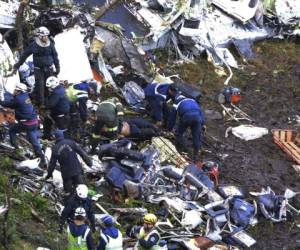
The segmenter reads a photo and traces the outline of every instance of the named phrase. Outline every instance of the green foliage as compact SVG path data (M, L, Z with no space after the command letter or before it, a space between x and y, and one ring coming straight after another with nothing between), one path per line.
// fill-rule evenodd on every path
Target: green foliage
M2 170L6 170L10 168L13 164L13 160L7 156L3 156L5 157L1 157L0 164L0 169Z

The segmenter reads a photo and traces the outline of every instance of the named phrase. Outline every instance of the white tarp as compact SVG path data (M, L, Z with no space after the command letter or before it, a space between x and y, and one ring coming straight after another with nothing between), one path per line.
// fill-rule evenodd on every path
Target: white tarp
M84 36L80 32L80 28L71 28L73 29L66 30L62 33L55 36L55 45L58 55L61 67L59 76L57 77L61 80L66 80L71 83L77 83L81 81L94 78L91 69L86 51L83 40Z
M4 77L7 75L12 72L12 68L15 62L12 52L5 40L4 43L0 43L0 98L3 98L4 91L9 91L7 92L13 93L15 86L19 81L19 77L18 73L14 75L9 77ZM0 40L2 40L2 36L0 33Z
M239 125L241 126L233 127L235 128L229 127L226 131L225 137L228 137L228 132L230 131L237 137L245 141L252 140L259 138L267 134L268 134L268 129L260 127L256 127L251 125Z

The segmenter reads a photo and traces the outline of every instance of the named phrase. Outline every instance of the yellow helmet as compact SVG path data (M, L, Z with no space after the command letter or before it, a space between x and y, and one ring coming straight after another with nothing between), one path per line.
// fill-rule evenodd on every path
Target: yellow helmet
M144 223L151 224L155 224L157 222L157 218L156 215L149 213L150 214L146 214L144 217Z

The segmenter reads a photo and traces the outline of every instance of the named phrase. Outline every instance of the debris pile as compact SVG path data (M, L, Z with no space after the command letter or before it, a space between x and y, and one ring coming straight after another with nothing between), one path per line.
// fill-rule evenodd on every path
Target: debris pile
M57 7L34 11L34 22L30 23L34 29L24 44L30 44L20 55L12 53L13 38L0 35L0 105L0 154L6 154L16 162L14 167L20 174L12 174L9 181L17 190L45 196L59 216L59 232L63 232L65 222L68 222L68 231L84 225L84 242L90 250L93 241L90 231L99 230L104 238L106 228L137 223L136 218L144 216L143 228L130 227L123 236L115 227L117 237L100 239L100 244L108 244L110 238L121 249L141 249L150 242L152 237L147 236L147 225L153 226L149 232L154 235L156 249L226 249L251 247L257 244L249 229L261 226L257 223L266 219L274 223L286 221L291 216L300 214L295 198L298 193L286 188L284 195L278 195L268 186L262 188L261 192L247 191L241 186L227 184L222 181L223 169L222 162L228 155L221 156L220 145L215 149L215 159L204 158L199 149L205 147L206 128L204 113L201 108L203 94L185 82L177 75L166 77L163 70L157 66L154 50L169 48L180 61L191 62L204 52L220 73L225 73L222 67L226 67L230 74L224 84L228 84L233 74L231 68L242 69L229 50L233 45L244 60L255 59L255 54L251 49L253 42L272 37L297 35L300 17L300 7L295 0L269 1L266 7L262 1L245 0L241 1L221 0L204 1L196 0L161 0L153 1L136 0L119 3L132 17L132 22L147 34L142 36L133 32L129 36L122 24L104 22L105 16L98 20L79 5L65 8L60 4L70 4L70 1L51 1ZM246 142L267 137L269 128L254 126L254 119L240 108L241 92L239 88L228 86L218 95L215 104L222 108L224 121L231 125L226 131L226 139L229 132ZM272 130L275 143L299 164L299 132L288 130ZM0 15L0 29L13 29L17 17L18 1L0 1L1 10ZM131 200L137 200L151 209L142 207L124 208ZM191 128L192 148L185 145L188 139L183 136L187 129ZM102 205L102 199L112 199L113 207L106 210ZM0 205L0 216L9 212L9 204ZM32 207L32 215L42 221ZM102 212L94 214L92 207ZM71 235L76 240L81 235ZM85 218L90 226L84 224Z

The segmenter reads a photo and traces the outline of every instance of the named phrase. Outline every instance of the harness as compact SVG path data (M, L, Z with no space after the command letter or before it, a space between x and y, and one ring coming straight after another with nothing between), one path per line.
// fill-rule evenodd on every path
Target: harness
M183 97L185 96L180 95L178 98L182 97L185 98L181 100L177 103L179 104L173 104L173 106L176 110L177 111L181 103L182 103L186 101L190 101L195 99L187 98Z
M160 96L165 100L166 99L166 95L164 95L158 92L158 87L162 86L160 85L162 84L157 84L154 89L154 91L155 95L159 95Z
M118 233L118 237L116 239L102 233L101 231L101 238L105 241L106 245L105 249L108 250L121 250L123 249L122 244L123 246L123 241L122 236L120 232Z
M87 237L91 229L87 228L83 236L81 235L77 237L75 237L71 234L69 226L68 226L67 230L68 234L69 250L88 250L86 242Z

